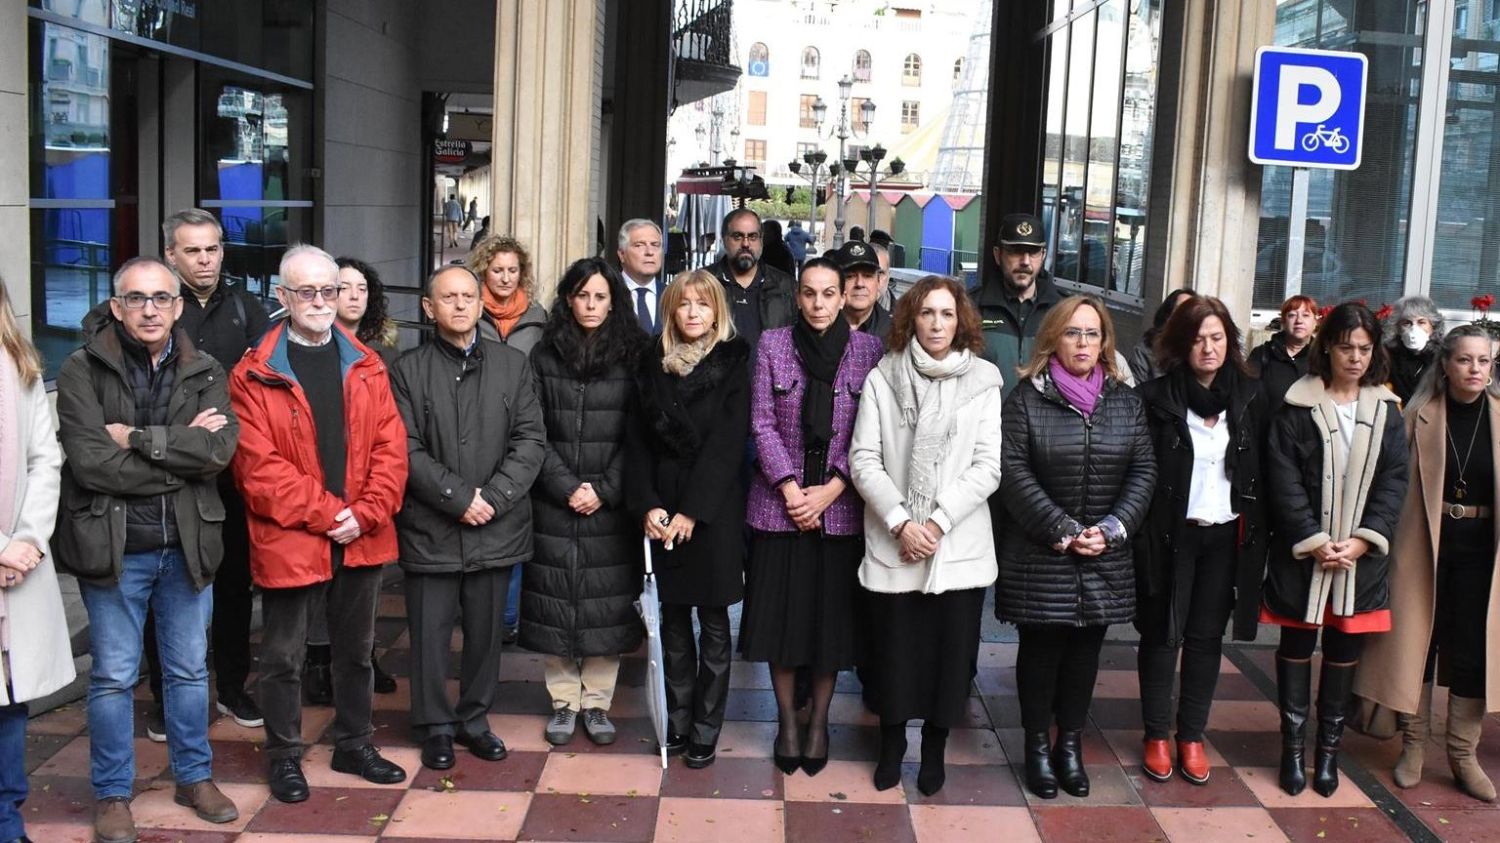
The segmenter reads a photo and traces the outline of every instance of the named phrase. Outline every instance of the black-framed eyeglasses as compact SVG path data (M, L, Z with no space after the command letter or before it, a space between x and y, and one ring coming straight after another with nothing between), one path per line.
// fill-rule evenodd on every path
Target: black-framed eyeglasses
M762 238L761 232L731 232L727 235L727 239L736 242L751 242L749 243L759 242Z
M175 301L180 298L179 294L160 292L149 295L137 292L133 292L122 295L113 296L118 301L127 309L136 310L142 309L149 302L159 310L164 310L172 306Z
M338 294L338 287L332 285L319 287L308 286L295 288L283 285L282 289L294 295L304 302L311 302L320 295L324 301L334 301Z

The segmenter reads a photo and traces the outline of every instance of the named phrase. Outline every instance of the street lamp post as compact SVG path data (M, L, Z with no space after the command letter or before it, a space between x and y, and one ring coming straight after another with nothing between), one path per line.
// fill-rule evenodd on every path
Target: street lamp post
M838 122L830 135L839 139L839 161L844 162L844 177L836 177L836 208L833 247L838 248L843 245L844 237L846 180L852 169L846 156L846 144L848 139L865 135L876 109L875 105L869 98L860 103L860 122L852 126L850 122L849 104L854 81L847 73L838 81L840 101ZM815 115L820 131L826 108L820 97L814 104ZM860 125L865 127L862 131Z
M817 192L820 171L823 170L828 157L825 151L819 150L815 152L805 152L801 161L794 160L788 163L788 171L810 181L810 205L808 234L816 244L817 232L816 226L818 197ZM841 166L836 162L826 167L830 178L838 178ZM805 163L808 169L807 173L801 172Z
M878 143L873 147L860 150L857 159L852 157L845 160L845 167L851 178L860 176L859 167L861 163L868 165L869 171L868 176L869 198L867 204L867 234L875 229L875 196L881 178L898 176L905 171L905 163L898 157L892 160L885 172L881 171L880 164L888 151Z

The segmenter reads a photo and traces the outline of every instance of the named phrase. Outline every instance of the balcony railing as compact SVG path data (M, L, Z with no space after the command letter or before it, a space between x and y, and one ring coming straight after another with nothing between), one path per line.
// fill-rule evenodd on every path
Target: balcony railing
M678 58L730 66L734 65L732 54L732 0L679 0L675 12L673 39Z

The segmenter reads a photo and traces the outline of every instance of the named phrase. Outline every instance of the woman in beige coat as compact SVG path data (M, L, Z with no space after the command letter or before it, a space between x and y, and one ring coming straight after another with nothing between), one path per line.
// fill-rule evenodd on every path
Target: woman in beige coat
M1428 735L1434 680L1449 687L1447 749L1451 770L1461 790L1480 800L1493 801L1497 792L1475 757L1485 712L1500 711L1500 647L1486 645L1500 630L1500 594L1493 573L1500 564L1494 508L1500 495L1500 390L1494 383L1491 337L1480 327L1465 324L1447 333L1438 352L1439 366L1429 367L1406 412L1413 475L1400 517L1391 574L1391 632L1372 637L1356 678L1355 693L1402 713L1403 749L1393 775L1400 787L1412 787L1421 781L1424 745Z
M34 347L18 330L4 285L0 282L0 652L0 811L0 840L26 839L20 807L27 795L24 760L27 701L43 697L67 685L75 676L64 609L48 547L58 510L61 452L42 380L41 361Z

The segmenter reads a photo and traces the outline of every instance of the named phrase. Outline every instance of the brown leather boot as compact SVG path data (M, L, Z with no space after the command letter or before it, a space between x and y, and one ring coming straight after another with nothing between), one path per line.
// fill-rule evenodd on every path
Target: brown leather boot
M1452 772L1462 791L1477 799L1488 802L1496 800L1496 791L1492 782L1483 770L1476 756L1482 730L1482 724L1485 714L1485 703L1483 699L1458 697L1450 694L1448 712L1447 752Z
M110 797L96 801L94 828L96 843L137 843L138 834L132 818L129 797Z
M177 804L192 807L199 818L211 823L229 823L239 818L239 812L234 803L218 789L212 780L205 780L186 786L180 785L176 788L175 799Z
M1402 751L1393 771L1393 778L1396 785L1402 788L1414 787L1421 782L1424 762L1424 748L1429 736L1433 688L1433 684L1427 682L1422 689L1418 711L1412 715L1397 714L1398 723L1402 731Z

